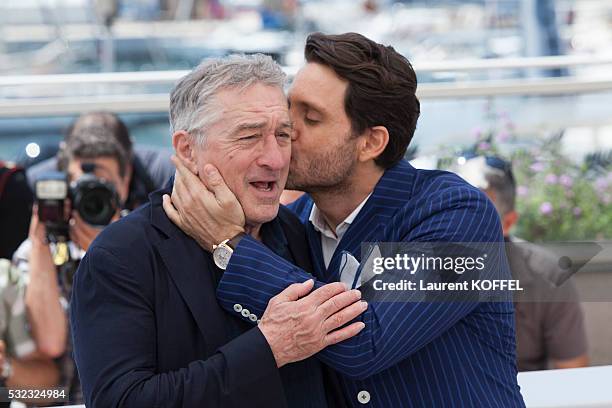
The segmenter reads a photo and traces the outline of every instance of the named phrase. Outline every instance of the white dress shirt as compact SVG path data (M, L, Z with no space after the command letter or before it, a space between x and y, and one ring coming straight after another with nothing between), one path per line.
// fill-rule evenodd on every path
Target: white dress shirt
M309 220L312 224L315 230L320 234L324 264L326 268L328 268L333 255L340 241L371 195L371 192L355 209L352 213L347 216L346 219L339 224L334 231L326 222L321 212L314 203L309 218Z

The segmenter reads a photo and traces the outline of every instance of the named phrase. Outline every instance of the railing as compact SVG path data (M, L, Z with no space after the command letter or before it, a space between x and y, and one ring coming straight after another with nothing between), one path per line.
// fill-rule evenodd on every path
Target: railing
M486 97L515 95L530 96L590 93L612 90L612 75L603 78L573 77L486 80L420 84L417 92L420 99ZM128 94L124 93L119 95L103 95L29 98L0 98L0 117L48 116L57 115L72 115L87 111L104 109L127 113L152 112L166 112L168 108L168 93ZM29 87L36 89L53 87L80 88L87 86L108 86L127 85L170 86L189 71L154 71L142 72L51 75L0 76L0 92L3 87L18 87L21 94L28 94L23 89ZM500 59L440 62L415 64L415 69L418 73L479 71L509 69L541 69L579 67L598 65L612 65L612 57L572 56ZM291 78L297 71L297 67L289 67L284 69Z

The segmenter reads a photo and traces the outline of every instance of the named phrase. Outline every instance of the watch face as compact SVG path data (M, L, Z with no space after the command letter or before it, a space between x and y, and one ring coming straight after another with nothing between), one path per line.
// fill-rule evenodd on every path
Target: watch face
M226 245L219 245L213 252L213 258L216 265L220 268L224 270L226 269L233 251Z

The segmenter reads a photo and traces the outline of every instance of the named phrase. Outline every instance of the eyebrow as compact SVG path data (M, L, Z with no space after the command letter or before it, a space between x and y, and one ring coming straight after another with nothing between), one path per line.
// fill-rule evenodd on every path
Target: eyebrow
M267 124L266 120L259 122L252 122L242 123L238 125L233 129L232 134L236 134L241 132L245 130L256 130L264 128ZM287 128L292 129L293 125L290 121L286 120L281 122L279 128Z

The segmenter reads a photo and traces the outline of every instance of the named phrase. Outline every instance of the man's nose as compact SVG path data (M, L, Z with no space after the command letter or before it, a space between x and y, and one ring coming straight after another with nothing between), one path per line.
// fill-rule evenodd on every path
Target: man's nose
M273 170L281 170L287 163L286 158L283 152L282 146L280 146L277 139L275 135L266 135L262 150L257 161L260 166L264 166L269 168Z
M291 140L294 141L298 139L301 131L301 125L299 120L298 119L297 113L291 111L291 109L290 108L289 114L292 124Z

